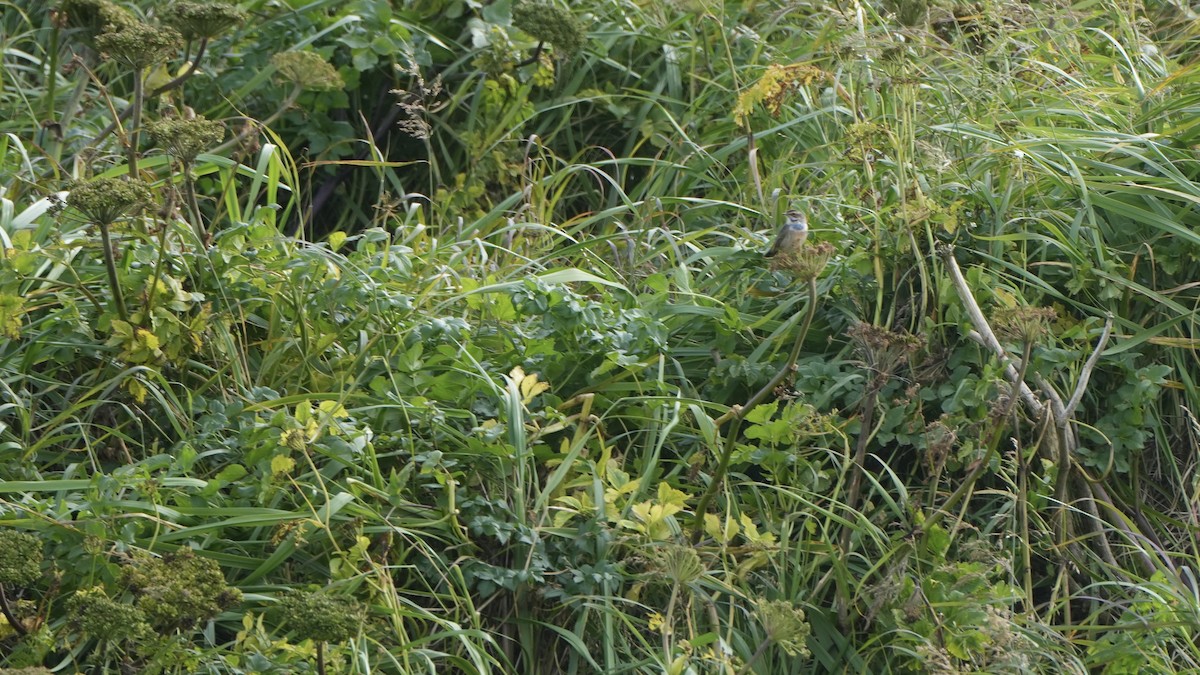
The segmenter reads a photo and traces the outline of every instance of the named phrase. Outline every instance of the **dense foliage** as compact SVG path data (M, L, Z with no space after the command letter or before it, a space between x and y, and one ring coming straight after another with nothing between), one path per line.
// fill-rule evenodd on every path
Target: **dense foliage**
M1197 672L1197 450L1200 434L1194 309L1200 300L1200 124L1193 14L1182 4L917 0L809 4L772 0L496 0L153 2L146 0L3 0L0 136L0 672L397 673ZM763 257L786 209L804 209L812 229L803 248Z

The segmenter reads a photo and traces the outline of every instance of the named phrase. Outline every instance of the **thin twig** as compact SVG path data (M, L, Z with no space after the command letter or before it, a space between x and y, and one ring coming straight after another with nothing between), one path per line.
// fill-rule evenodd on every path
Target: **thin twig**
M0 584L0 608L10 625L19 635L24 636L28 634L28 630L25 626L23 622L16 617L9 603L5 593L3 584Z
M515 68L521 68L525 66L531 65L539 60L544 47L544 41L540 41L531 56L515 64Z

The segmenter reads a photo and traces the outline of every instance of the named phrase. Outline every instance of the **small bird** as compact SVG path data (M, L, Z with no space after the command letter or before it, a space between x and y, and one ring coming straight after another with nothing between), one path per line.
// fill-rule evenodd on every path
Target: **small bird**
M793 253L800 249L806 240L808 233L807 219L804 213L795 209L785 212L785 220L771 248L765 255L770 258L781 252Z

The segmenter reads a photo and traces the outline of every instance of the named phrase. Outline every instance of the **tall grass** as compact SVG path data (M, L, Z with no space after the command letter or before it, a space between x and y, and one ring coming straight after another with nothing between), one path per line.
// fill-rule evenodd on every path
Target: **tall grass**
M182 167L195 179L196 209L181 208L177 188L189 183L160 149L101 134L134 96L127 74L89 48L79 29L32 3L7 2L0 149L0 525L36 536L44 554L32 583L10 559L1 570L3 666L159 672L962 672L1188 672L1194 668L1194 494L1196 203L1189 26L1169 10L986 3L922 6L592 2L570 7L588 35L574 55L515 26L505 5L317 3L287 10L241 2L254 18L209 43L204 73L144 111L149 118L197 113L226 122L227 138ZM97 594L145 617L158 616L133 578L147 553L171 564L182 550L214 562L236 601L188 622L133 636L102 631L65 608ZM67 196L92 177L130 175L146 180L155 202L114 222L109 251ZM809 251L835 248L812 282L762 256L781 213L796 205L810 214ZM343 87L320 94L318 82L281 82L272 53L312 48L339 71ZM348 632L326 615L299 622L282 601L310 592L345 603ZM167 17L154 3L124 3L140 19ZM110 309L119 287L128 316Z

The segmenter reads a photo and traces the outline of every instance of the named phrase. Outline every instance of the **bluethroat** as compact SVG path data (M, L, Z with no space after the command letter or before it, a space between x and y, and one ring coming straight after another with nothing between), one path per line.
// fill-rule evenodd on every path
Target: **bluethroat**
M775 241L765 256L770 257L782 253L794 253L802 247L808 235L808 226L805 214L798 210L792 209L785 212L785 220L776 237Z

